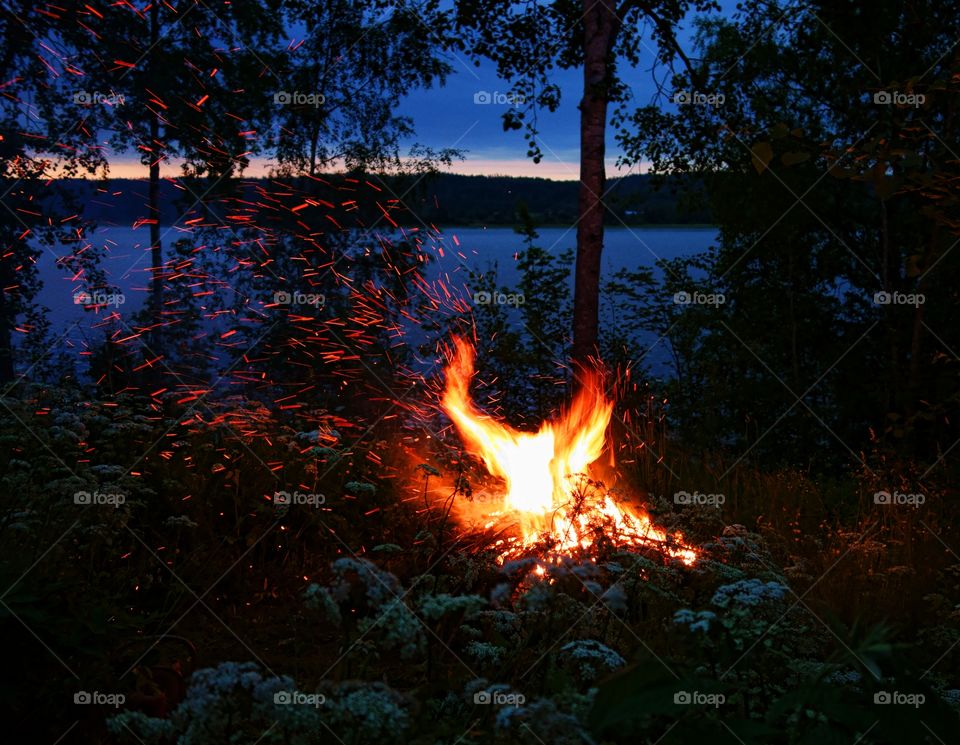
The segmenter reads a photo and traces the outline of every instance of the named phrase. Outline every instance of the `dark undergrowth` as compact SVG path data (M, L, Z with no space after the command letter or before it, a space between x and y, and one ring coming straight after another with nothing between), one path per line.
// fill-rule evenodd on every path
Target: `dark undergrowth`
M899 488L882 474L905 469L876 458L860 471L832 481L795 470L760 472L726 457L687 454L662 431L646 431L646 449L622 437L615 490L698 550L698 561L688 567L650 547L630 550L611 539L553 561L538 575L534 558L499 563L489 535L458 522L453 502L470 499L485 482L452 446L392 421L369 430L319 412L281 420L256 403L238 399L211 405L201 415L173 399L159 412L135 398L90 401L66 390L37 388L21 399L7 398L2 440L2 629L7 648L3 697L7 722L36 741L123 743L221 743L690 742L705 736L721 742L860 742L949 741L956 729L960 684L960 560L949 547L959 545L951 493L930 482L922 504L876 504L875 493ZM699 495L677 504L677 493Z

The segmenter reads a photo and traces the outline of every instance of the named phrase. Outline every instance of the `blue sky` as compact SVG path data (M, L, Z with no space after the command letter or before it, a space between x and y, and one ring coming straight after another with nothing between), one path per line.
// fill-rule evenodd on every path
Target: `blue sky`
M466 150L466 160L453 168L454 172L540 176L558 179L579 179L579 112L577 107L582 93L582 72L578 70L554 71L553 80L562 90L561 106L555 113L542 113L539 120L541 143L544 157L540 164L534 164L526 155L526 142L521 131L503 132L501 117L508 105L477 105L472 102L477 91L507 93L510 84L498 78L495 66L487 61L476 68L465 56L450 56L454 71L443 88L417 91L401 102L398 110L414 119L418 141L433 148L456 147ZM656 46L648 36L641 50L640 64L632 69L623 64L620 71L633 96L632 105L649 104L655 93L653 63ZM617 171L613 168L619 153L612 131L607 133L608 175L624 175L628 169ZM685 51L692 52L693 14L685 20L679 36ZM722 14L731 15L735 7L734 0L721 0ZM655 71L660 80L668 73L662 68Z
M578 179L579 135L579 112L577 107L582 93L582 73L578 70L557 70L553 78L562 90L561 106L556 112L540 114L540 145L544 155L540 164L534 164L526 155L526 143L522 131L503 132L502 115L510 106L505 103L474 104L474 95L481 91L491 94L509 92L509 83L498 78L493 64L486 63L477 68L465 65L464 60L452 59L455 70L443 88L416 91L401 103L399 111L414 119L418 141L435 148L456 147L466 151L466 160L453 168L457 172L539 176L564 179ZM629 71L627 76L638 100L646 100L654 93L650 73L639 69ZM607 145L611 169L617 156L612 135ZM652 63L652 52L647 52L648 59Z

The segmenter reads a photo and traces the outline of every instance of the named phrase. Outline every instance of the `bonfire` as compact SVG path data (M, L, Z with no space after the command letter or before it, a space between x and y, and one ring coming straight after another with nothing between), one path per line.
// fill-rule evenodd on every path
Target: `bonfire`
M449 362L445 370L445 386L441 404L458 431L467 452L480 460L490 475L504 483L496 498L476 504L471 511L486 528L503 525L497 544L500 563L535 553L550 562L575 553L588 553L600 538L618 547L640 549L653 548L690 566L696 559L696 552L684 543L681 533L670 534L654 526L647 514L617 501L590 469L603 453L614 404L604 393L602 373L595 371L584 372L572 401L554 420L543 422L537 432L522 432L479 411L468 393L474 373L474 347L462 337L455 337Z

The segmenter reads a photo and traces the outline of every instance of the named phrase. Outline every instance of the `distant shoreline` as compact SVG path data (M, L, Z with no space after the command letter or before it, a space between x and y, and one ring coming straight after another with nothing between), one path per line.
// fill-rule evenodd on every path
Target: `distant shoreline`
M648 230L675 230L682 229L715 230L719 227L708 223L637 223L624 225L606 225L604 231L641 229ZM516 229L516 223L486 223L484 224L460 224L443 227L442 230L448 230L464 228L476 229L491 228L501 229L505 228ZM575 226L559 223L547 223L534 225L534 230L551 229L566 229L575 230Z
M707 223L640 223L623 225L605 225L605 232L620 230L717 230L718 226ZM488 229L507 229L515 231L517 227L516 223L499 223L490 222L470 224L461 223L444 226L439 226L442 232L448 232L463 229L479 230ZM128 229L135 229L149 232L149 225L141 225L135 228L131 225L119 224L101 224L91 231L107 228ZM535 230L554 229L568 229L575 232L575 226L561 223L550 223L534 226ZM174 224L160 224L161 232L179 227L183 229L187 226ZM402 225L396 230L405 229L420 229L420 225ZM385 225L384 232L390 227Z
M178 188L174 181L160 181L159 223L168 225L199 217L207 207L223 219L242 202L245 223L252 224L264 219L269 225L295 220L325 220L323 213L341 225L370 225L391 222L403 225L447 225L462 228L512 228L528 222L540 228L571 227L579 222L579 182L531 178L437 175L411 185L402 180L377 177L362 182L342 176L319 181L291 180L288 184L259 180L242 180L212 197L200 208L192 192ZM633 175L611 180L604 195L606 227L616 227L677 229L682 226L705 228L713 225L702 183ZM70 204L83 205L80 216L84 219L133 224L149 217L149 195L146 181L112 180L107 182L71 181ZM262 194L275 193L268 207ZM386 220L382 210L387 209L391 220Z

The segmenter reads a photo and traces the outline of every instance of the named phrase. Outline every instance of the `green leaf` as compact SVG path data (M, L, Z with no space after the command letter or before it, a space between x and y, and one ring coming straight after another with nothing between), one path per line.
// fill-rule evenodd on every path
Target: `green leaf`
M786 152L781 157L781 162L787 167L806 161L810 158L810 152Z
M785 137L789 134L789 128L785 123L779 122L769 130L772 139L781 139Z
M376 553L392 554L395 553L403 553L403 548L396 544L389 543L377 545L371 550Z
M420 463L416 468L423 471L426 475L435 476L440 476L441 474L439 470L432 466L426 463Z
M916 277L922 274L922 261L923 257L919 255L911 255L906 258L905 271L907 277Z
M753 166L757 170L758 174L762 174L767 168L773 156L773 150L772 145L768 142L759 142L754 144L751 148Z
M879 176L874 178L874 184L877 195L882 200L886 200L892 196L897 190L897 184L895 178L884 176Z

